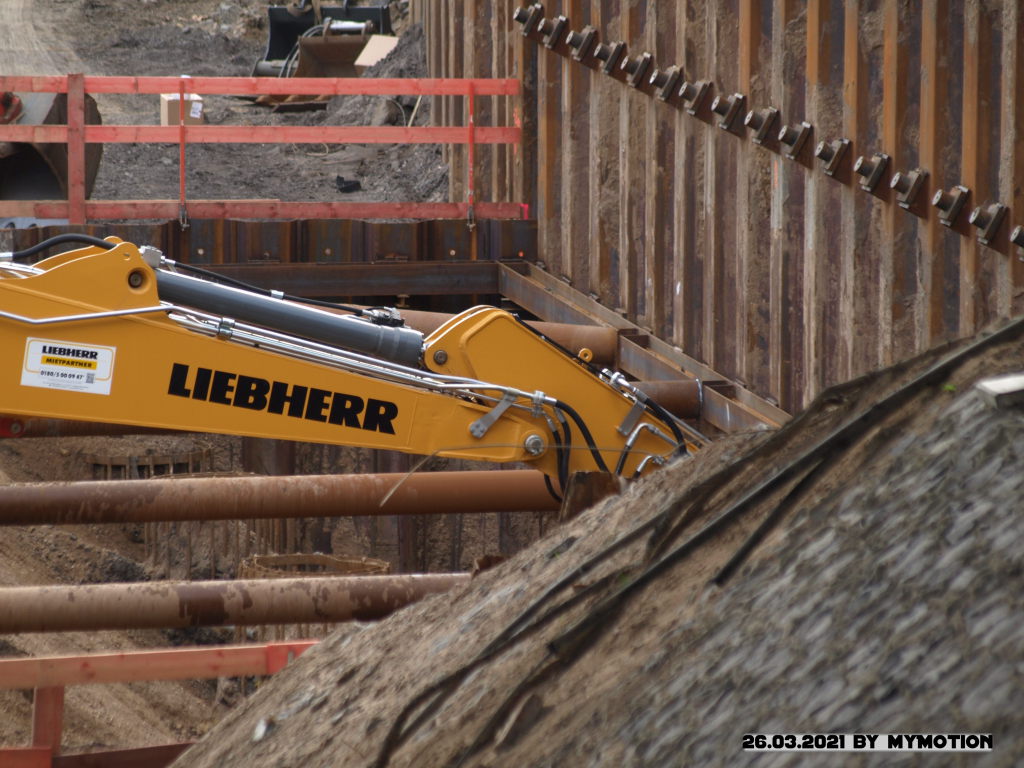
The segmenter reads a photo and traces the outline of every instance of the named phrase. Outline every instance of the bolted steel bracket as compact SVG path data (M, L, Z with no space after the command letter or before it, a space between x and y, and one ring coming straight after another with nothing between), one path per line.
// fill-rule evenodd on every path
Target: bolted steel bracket
M470 425L469 430L472 436L478 439L483 438L496 421L509 409L516 400L516 396L510 392L506 392L498 403L488 412L476 420Z
M620 69L629 74L626 83L633 88L638 89L645 85L649 84L646 75L649 68L653 60L653 55L648 52L645 52L634 59L624 57L620 65Z
M566 43L572 51L571 55L574 60L578 62L582 62L590 55L595 44L598 40L598 32L595 27L588 25L583 28L580 32L570 31L566 38Z
M543 21L545 13L543 5L539 3L535 3L527 8L517 8L513 13L513 20L523 25L521 33L524 37L529 37L534 34L538 33L538 25Z
M899 171L890 179L890 186L896 193L897 202L901 208L909 210L913 204L919 192L923 182L928 177L928 172L919 168L916 168L905 173Z
M999 202L994 202L984 206L979 206L972 211L969 217L969 223L981 230L978 240L984 245L990 245L1002 223L1007 213L1007 207Z
M553 20L544 20L539 23L538 29L543 36L543 44L548 50L553 50L565 44L565 31L569 23L567 17L561 15Z
M851 142L845 138L841 138L829 142L823 141L819 142L815 150L815 157L825 162L824 173L832 178L837 172L843 157L848 150Z
M784 146L783 153L788 159L795 160L798 158L812 130L812 125L806 122L802 122L798 125L786 125L779 131L778 138L779 142Z
M732 131L738 117L745 107L746 98L743 94L735 93L730 96L719 95L715 97L711 105L711 111L719 116L718 128L728 131Z
M762 145L768 137L770 131L778 117L779 111L777 108L769 106L759 110L752 110L748 112L744 119L744 125L754 132L751 140L758 145Z
M696 115L700 110L705 102L711 85L711 81L702 80L694 82L683 82L678 93L678 96L685 106L686 111L692 115Z
M891 157L884 153L876 153L869 159L864 156L858 157L854 164L853 171L862 177L860 185L863 190L872 193L880 181Z
M656 69L652 74L649 80L649 84L655 88L655 95L657 99L663 102L668 102L678 95L677 87L682 76L682 72L680 68L675 66L671 66L665 70Z
M1024 226L1018 225L1013 230L1010 236L1010 241L1015 245L1021 248L1024 248Z
M626 43L621 41L617 41L606 44L598 44L594 50L594 57L604 63L601 66L601 71L607 75L612 75L616 70L619 64L626 52Z
M964 206L970 194L970 190L962 185L957 185L948 191L938 190L932 198L932 205L938 209L940 222L947 227L953 226L957 217Z

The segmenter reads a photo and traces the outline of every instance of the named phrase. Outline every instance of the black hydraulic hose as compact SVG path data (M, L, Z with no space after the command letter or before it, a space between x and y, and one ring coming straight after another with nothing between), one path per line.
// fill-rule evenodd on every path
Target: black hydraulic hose
M73 243L101 247L107 250L114 248L117 244L87 234L67 233L49 238L25 249L12 252L12 260L19 260L26 259L36 254L46 250L54 246L66 243Z
M555 400L556 407L568 414L576 424L580 431L592 455L599 470L606 473L610 472L595 443L592 435L579 413L568 404L560 400Z

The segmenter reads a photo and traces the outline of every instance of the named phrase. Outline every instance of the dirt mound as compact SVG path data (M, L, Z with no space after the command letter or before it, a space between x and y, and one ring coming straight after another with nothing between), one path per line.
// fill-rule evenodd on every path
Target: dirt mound
M1005 766L1024 751L1024 692L1018 673L1024 649L1020 498L1024 492L1022 411L988 407L971 386L978 378L1024 368L1023 320L1011 332L945 367L934 367L946 350L828 391L809 411L776 435L733 438L635 485L622 497L599 506L459 592L430 599L376 625L347 625L271 682L246 708L236 711L179 761L188 766L469 765L616 765L729 764L739 760L744 732L993 732L997 749L978 762ZM740 569L718 586L709 583L757 526L781 516L782 521Z

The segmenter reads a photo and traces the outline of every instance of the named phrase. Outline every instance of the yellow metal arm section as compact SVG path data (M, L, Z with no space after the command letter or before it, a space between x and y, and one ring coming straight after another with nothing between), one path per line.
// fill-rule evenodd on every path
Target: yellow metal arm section
M526 462L552 476L604 466L630 475L673 450L670 427L646 414L630 422L635 402L502 311L491 308L472 310L453 319L426 338L425 370L418 372L376 361L337 350L270 333L266 340L252 334L260 330L210 317L210 313L160 303L156 271L132 244L120 243L108 250L92 247L42 260L34 273L0 270L0 352L8 362L0 371L0 411L26 416L73 419L348 445L498 462ZM574 436L572 450L562 450L563 418ZM589 429L592 451L571 416L573 409ZM571 406L569 412L554 404L557 400Z

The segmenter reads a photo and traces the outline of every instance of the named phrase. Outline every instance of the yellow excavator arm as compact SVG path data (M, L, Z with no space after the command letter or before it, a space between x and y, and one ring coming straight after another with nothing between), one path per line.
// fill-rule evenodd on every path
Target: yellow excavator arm
M89 245L27 265L14 260L25 252L0 260L0 352L8 362L0 374L0 411L21 416L71 419L369 447L458 458L530 464L563 484L570 472L601 470L635 477L685 448L684 426L616 374L595 371L502 310L482 306L460 313L428 336L394 324L393 314L369 312L370 318L338 314L284 298L279 292L260 293L194 276L203 270L169 261L154 249L107 238L60 236Z

